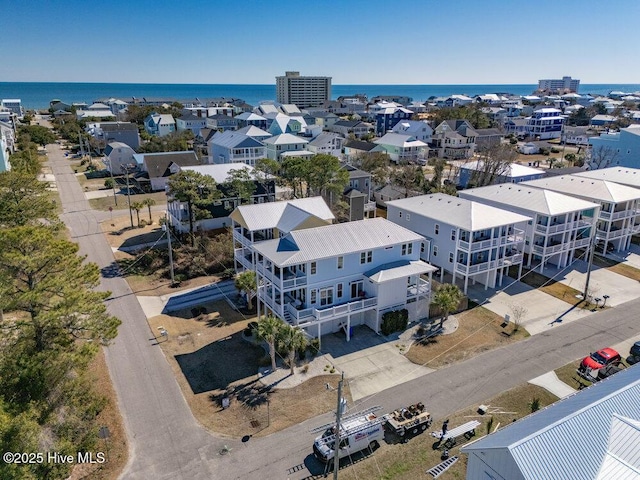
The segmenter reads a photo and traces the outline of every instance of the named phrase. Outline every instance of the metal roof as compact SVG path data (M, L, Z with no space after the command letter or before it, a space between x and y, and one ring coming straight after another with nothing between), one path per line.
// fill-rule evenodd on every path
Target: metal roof
M482 455L482 451L501 450L515 462L523 478L528 480L551 479L558 480L595 479L608 449L608 434L613 416L617 414L639 421L640 417L640 366L634 365L623 370L610 377L560 400L546 408L513 423L462 448L462 453ZM618 441L631 443L627 455L637 459L640 455L640 443L630 442L627 434L619 431L612 436ZM502 467L496 464L488 466L496 471Z
M504 165L503 170L496 172L498 175L511 178L515 178L533 175L543 175L546 171L515 163L511 163L507 165ZM482 170L484 167L484 161L480 160L475 161L470 161L465 163L460 166L461 169L474 170Z
M460 197L478 201L486 200L516 207L533 212L548 215L556 215L585 210L599 208L597 204L556 192L525 186L521 184L499 184L460 191Z
M310 143L306 140L289 133L282 133L284 134L277 135L264 140L264 143L275 144L273 145L292 144L305 144Z
M573 175L563 175L522 182L521 184L555 191L596 201L601 201L615 203L627 202L633 200L640 199L640 189L635 188L604 180L580 177Z
M470 231L478 231L495 227L529 221L530 217L522 215L503 209L441 193L417 196L385 202L387 205L421 216Z
M243 148L250 148L263 147L262 143L253 137L231 130L227 130L223 132L219 132L211 138L211 144L221 146L230 149L238 147L241 143Z
M640 444L640 422L617 414L613 414L609 435L608 447L598 475L597 480L607 480L611 479L622 480L638 480L640 477Z
M387 133L382 137L372 142L380 145L387 145L400 147L404 148L415 147L427 147L428 145L421 141L416 139L414 136L397 133Z
M226 182L229 178L230 172L233 170L238 170L247 169L250 174L253 170L253 167L241 162L235 162L237 163L217 164L212 164L193 166L186 166L181 168L182 171L194 171L212 177L218 184Z
M327 258L365 251L377 249L404 243L425 240L422 236L382 218L363 220L294 231L279 239L266 241L255 245L256 250L277 265L282 267Z
M606 180L629 186L640 188L640 169L636 169L627 167L611 167L602 169L586 171L574 174L577 176L596 179Z
M235 222L240 223L250 231L255 231L277 227L287 206L292 205L308 213L326 221L332 221L335 217L322 197L317 196L293 200L238 206L231 215Z
M382 283L409 276L423 274L435 271L439 269L423 261L419 260L417 261L399 261L381 265L372 270L365 273L365 275L375 283Z

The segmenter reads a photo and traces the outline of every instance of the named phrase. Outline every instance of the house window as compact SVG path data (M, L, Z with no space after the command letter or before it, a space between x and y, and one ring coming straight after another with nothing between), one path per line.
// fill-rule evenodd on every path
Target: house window
M398 211L398 214L399 218L402 218L402 211Z
M403 256L406 255L410 255L412 252L412 243L408 243L406 244L402 244L401 249L401 253Z
M408 212L405 217L407 221L410 221L410 215Z
M433 248L433 255L434 257L437 256L438 251L438 247L434 245Z
M342 298L343 296L343 283L338 283L336 288L337 292L337 298Z
M337 268L340 269L338 270L343 269L344 258L343 256L339 256L337 259Z
M316 294L317 296L317 291L314 289L313 288L310 292L310 303L312 304L316 304L317 300Z
M425 245L422 241L421 244L420 252L423 253L425 252Z
M331 287L331 288L320 289L320 305L322 306L331 305L333 302L333 288Z
M434 227L434 232L437 236L439 233L439 224L435 224Z
M454 255L454 253L453 252L449 252L449 263L453 263Z
M361 252L361 256L360 261L361 264L370 263L372 262L372 251L368 251L364 252Z
M355 282L351 282L351 298L353 299L361 297L364 294L363 281L359 281Z
M311 275L315 275L317 271L317 262L313 261L315 262L311 262L310 267L310 273Z
M451 231L451 240L454 241L456 240L456 231L457 230L453 229Z

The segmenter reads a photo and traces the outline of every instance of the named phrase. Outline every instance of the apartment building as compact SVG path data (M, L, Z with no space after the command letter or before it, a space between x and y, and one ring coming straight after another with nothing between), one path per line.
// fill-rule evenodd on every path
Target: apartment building
M352 326L366 325L376 332L380 331L382 315L388 311L407 309L410 322L427 316L431 293L431 275L436 268L420 260L420 247L423 237L383 218L372 219L291 231L279 238L258 243L253 246L258 280L258 314L267 311L295 326L303 328L310 336L317 337L329 333L344 331L348 342Z
M521 275L523 256L525 227L531 217L481 203L439 193L396 200L387 202L387 217L390 221L403 226L423 236L428 240L421 246L422 258L440 269L440 282L444 281L445 272L452 275L454 285L459 278L466 295L469 283L479 282L487 288L494 288L498 285L502 285L504 276L508 274L508 269L514 266L518 268L517 279Z
M284 76L276 76L276 98L278 103L285 104L294 104L299 108L305 108L322 105L320 104L331 99L331 77L313 76L300 76L300 73L296 71L287 71Z
M527 267L539 267L541 271L549 263L555 265L559 268L564 268L576 258L576 250L587 248L594 232L600 208L598 204L548 190L539 189L519 184L501 184L459 191L460 197L518 213L532 218L526 224L524 249Z

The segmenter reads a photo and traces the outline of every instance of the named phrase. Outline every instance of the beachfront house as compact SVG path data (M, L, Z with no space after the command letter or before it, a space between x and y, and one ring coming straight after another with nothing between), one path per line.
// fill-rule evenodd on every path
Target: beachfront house
M460 198L482 203L514 212L532 218L526 224L524 249L527 267L539 267L540 271L550 263L560 268L564 268L575 259L577 250L585 249L590 245L591 236L595 234L595 228L600 206L598 204L548 190L539 189L519 184L500 184L459 191Z
M640 206L640 189L601 179L587 178L574 175L563 175L525 182L523 185L550 190L600 204L600 208L596 226L596 244L605 253L610 247L617 251L626 250L630 247L632 236L640 232L636 223Z
M254 244L258 283L258 315L269 312L294 326L298 326L314 337L342 331L349 342L352 326L366 325L376 332L380 332L382 316L386 312L407 309L409 322L427 317L431 294L431 275L435 268L419 259L422 236L382 218L371 219L292 231L275 239Z
M515 266L519 279L522 269L525 225L531 217L480 203L439 193L431 195L424 195L387 202L387 218L391 221L424 236L427 240L421 245L422 258L440 269L440 282L444 281L445 272L452 276L452 284L458 280L462 281L463 293L467 293L469 282L483 284L486 289L502 285L504 276L508 274L508 269Z

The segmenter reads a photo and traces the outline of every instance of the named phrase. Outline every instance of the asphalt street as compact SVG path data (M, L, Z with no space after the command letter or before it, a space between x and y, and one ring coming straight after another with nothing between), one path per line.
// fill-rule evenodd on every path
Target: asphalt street
M58 145L48 145L47 151L64 210L62 217L83 254L103 269L101 288L112 292L108 305L109 312L122 320L118 337L106 350L107 361L129 438L130 459L121 479L302 479L320 473L320 466L311 456L311 447L314 436L309 430L332 419L329 413L265 438L252 438L244 442L214 435L202 428L192 416L170 368L155 340L156 333L150 330L141 307L124 279L116 275L112 251L102 233L98 221L104 219L104 213L92 211L77 180ZM515 344L491 351L364 399L351 410L380 404L385 412L421 400L437 420L463 407L482 403L493 396L581 357L597 348L614 344L640 333L640 298L613 309L606 310Z

